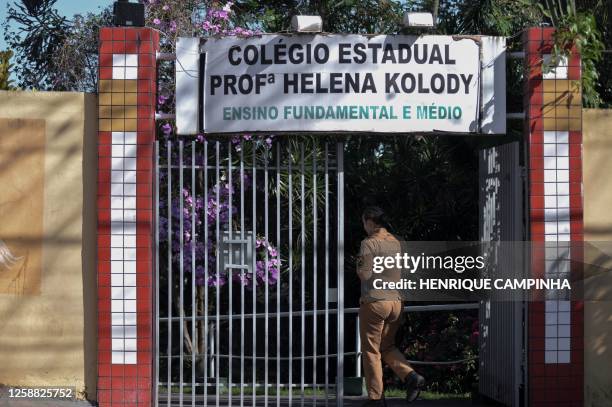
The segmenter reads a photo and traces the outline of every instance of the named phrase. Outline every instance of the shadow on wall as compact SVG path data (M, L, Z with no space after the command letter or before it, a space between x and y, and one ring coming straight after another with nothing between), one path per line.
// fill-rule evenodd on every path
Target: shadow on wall
M0 184L2 188L0 203L0 252L4 264L0 266L0 345L0 383L11 386L73 386L83 397L87 391L89 399L95 398L97 313L96 308L96 208L96 95L64 92L0 92Z
M584 239L591 245L600 249L599 255L585 256L587 282L585 286L585 297L591 299L603 298L610 299L610 276L596 273L589 276L589 269L603 270L612 268L612 217L609 210L612 199L612 187L609 176L612 171L612 110L583 109L583 177L584 199ZM584 317L585 394L585 405L594 406L612 406L612 376L609 371L612 364L612 303L608 300L585 301ZM607 255L602 257L601 252Z

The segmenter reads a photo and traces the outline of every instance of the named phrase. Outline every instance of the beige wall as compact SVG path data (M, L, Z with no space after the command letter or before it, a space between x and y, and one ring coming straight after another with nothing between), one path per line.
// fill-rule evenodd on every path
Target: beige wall
M612 266L608 259L612 258L612 110L584 109L583 114L583 171L585 240L592 243L585 256L586 262L592 264L597 263L609 270ZM609 274L595 271L589 275L585 288L585 294L588 299L604 298L606 300L594 301L585 301L584 343L585 347L585 406L594 407L607 407L612 405L612 304L611 279ZM598 260L598 249L610 257Z
M96 364L96 214L95 209L96 187L96 95L77 93L31 92L0 92L0 177L4 194L0 195L0 238L17 260L0 267L0 385L55 386L75 386L77 391L91 399L95 398Z

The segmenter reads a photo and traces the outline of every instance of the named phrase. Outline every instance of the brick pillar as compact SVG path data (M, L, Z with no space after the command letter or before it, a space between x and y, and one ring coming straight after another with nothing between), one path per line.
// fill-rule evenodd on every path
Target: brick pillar
M115 27L100 29L99 48L99 80L98 183L97 187L98 239L98 368L97 399L100 406L150 406L152 401L153 321L152 307L153 295L152 286L154 257L153 246L153 185L155 125L154 119L156 95L156 52L159 47L159 33L149 28L132 28Z
M526 128L529 156L530 239L533 243L531 264L533 277L557 277L557 273L579 279L583 237L582 168L582 125L581 120L580 58L574 51L567 61L561 61L551 72L543 73L543 62L551 53L554 28L532 28L525 31L523 39L527 77L523 109L527 113ZM583 302L542 297L529 304L528 323L528 368L529 406L583 406Z

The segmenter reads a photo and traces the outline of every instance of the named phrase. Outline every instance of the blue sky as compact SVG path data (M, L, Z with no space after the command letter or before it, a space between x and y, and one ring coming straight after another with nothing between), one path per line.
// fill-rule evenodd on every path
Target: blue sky
M78 13L94 12L100 8L105 7L114 3L114 0L58 0L55 5L61 14L70 17ZM0 21L5 21L7 16L6 13L7 3L11 3L20 2L20 0L0 0ZM0 32L0 50L5 49L6 47L2 32Z

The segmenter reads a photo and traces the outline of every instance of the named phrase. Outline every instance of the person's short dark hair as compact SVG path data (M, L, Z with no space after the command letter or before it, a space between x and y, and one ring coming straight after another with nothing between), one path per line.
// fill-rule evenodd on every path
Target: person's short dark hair
M367 206L363 211L362 216L364 220L370 220L376 224L380 226L388 227L388 222L386 216L382 208L375 206Z

